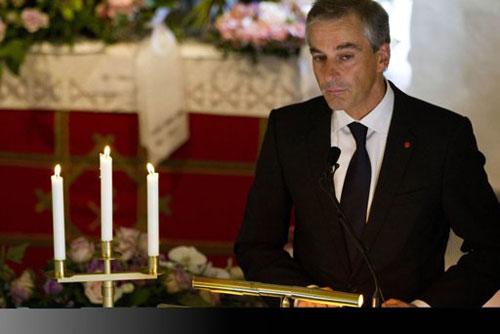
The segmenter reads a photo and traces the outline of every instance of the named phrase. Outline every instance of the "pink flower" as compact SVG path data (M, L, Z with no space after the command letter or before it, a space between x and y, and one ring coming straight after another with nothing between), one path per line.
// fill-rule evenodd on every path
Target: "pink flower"
M94 244L88 240L84 237L79 237L71 242L70 246L69 257L76 263L83 263L89 261L92 257L95 251Z
M215 23L215 27L218 31L223 41L229 42L235 47L242 47L250 45L257 49L264 48L269 42L285 42L291 38L304 39L305 24L303 15L298 15L299 7L293 2L289 2L277 3L265 1L248 5L242 4L237 4L229 11L218 17Z
M189 274L180 268L176 268L166 276L164 283L166 288L167 292L172 293L176 293L180 291L189 289L191 286L191 278Z
M138 247L137 245L138 254L143 257L147 257L148 255L148 237L146 233L141 233L138 240Z
M27 270L25 270L20 277L12 281L10 288L10 293L13 301L16 306L29 299L33 293L34 285L33 277L31 273Z
M303 39L305 38L305 24L295 23L288 26L288 31L290 35L296 38Z
M1 19L0 17L0 42L4 39L6 31L7 26L6 25Z
M49 25L49 19L48 15L36 9L27 8L22 11L21 16L22 21L23 25L28 32L33 33L37 31L42 28L47 28Z
M91 303L96 304L102 304L103 297L102 296L102 282L85 282L84 284L84 288L85 294Z
M199 291L199 293L200 296L204 301L213 306L219 304L221 300L219 294L204 290Z
M136 1L134 0L108 0L109 5L112 7L128 7L133 6Z
M121 260L127 261L137 254L138 243L139 241L140 231L138 230L124 227L120 227L116 234L116 239L118 242L117 247L116 245L115 250L121 254Z
M113 18L118 15L124 15L129 16L131 15L144 5L144 0L108 0L107 3L108 3L107 10L107 15L109 18Z
M96 16L99 18L103 19L107 18L107 8L105 3L100 3L96 6L95 10Z
M102 287L102 282L84 282L84 288L85 294L91 303L96 304L103 304ZM134 285L131 283L126 283L121 285L115 286L114 290L113 299L115 303L118 300L122 297L124 293L130 293L134 291Z
M285 25L270 25L270 38L277 41L283 42L287 40L289 35L289 31Z

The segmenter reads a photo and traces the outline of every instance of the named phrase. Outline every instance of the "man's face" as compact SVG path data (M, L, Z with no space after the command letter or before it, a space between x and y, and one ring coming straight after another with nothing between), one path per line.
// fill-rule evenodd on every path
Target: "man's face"
M368 113L380 102L385 92L385 86L383 78L383 72L388 65L390 55L389 44L384 44L375 53L364 33L364 27L361 21L354 15L349 15L335 20L322 20L312 23L308 28L308 39L313 61L313 67L317 82L330 108L334 110L345 110L351 117L359 119Z

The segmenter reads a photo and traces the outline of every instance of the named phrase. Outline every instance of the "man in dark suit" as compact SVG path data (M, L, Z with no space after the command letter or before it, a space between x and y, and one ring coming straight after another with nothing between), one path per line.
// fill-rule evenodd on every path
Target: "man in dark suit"
M340 147L339 167L332 180L335 193L354 233L362 242L377 271L386 307L425 306L481 306L500 288L500 207L483 168L485 160L477 147L471 124L467 118L404 94L383 76L390 59L388 16L383 8L372 0L320 0L315 3L307 17L307 37L312 55L314 72L323 95L308 101L274 110L270 114L266 133L257 165L254 182L249 192L245 216L235 247L236 257L248 280L292 285L328 287L336 290L360 293L369 297L373 293L374 285L368 269L349 235L339 222L339 213L326 193L321 190L319 181L327 168L327 157L331 145ZM464 240L464 254L456 264L444 272L444 257L450 228ZM293 257L283 250L293 211L295 220Z

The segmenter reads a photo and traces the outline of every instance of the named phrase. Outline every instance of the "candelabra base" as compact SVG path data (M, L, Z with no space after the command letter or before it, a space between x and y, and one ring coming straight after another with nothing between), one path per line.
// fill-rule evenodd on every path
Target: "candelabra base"
M111 272L111 263L114 259L112 256L112 241L102 241L102 258L104 265L104 272L96 273L73 273L65 270L65 260L54 260L54 272L49 272L49 276L55 279L60 283L73 283L96 282L102 282L103 307L109 308L113 307L114 299L114 281L139 280L147 280L156 279L163 273L159 271L159 260L158 256L150 256L148 259L148 267L142 272Z

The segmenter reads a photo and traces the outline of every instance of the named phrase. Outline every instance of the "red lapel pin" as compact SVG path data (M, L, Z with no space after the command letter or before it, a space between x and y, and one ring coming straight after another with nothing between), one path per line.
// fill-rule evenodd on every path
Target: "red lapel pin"
M405 149L409 149L411 146L411 142L409 141L405 141L404 143L404 147Z

